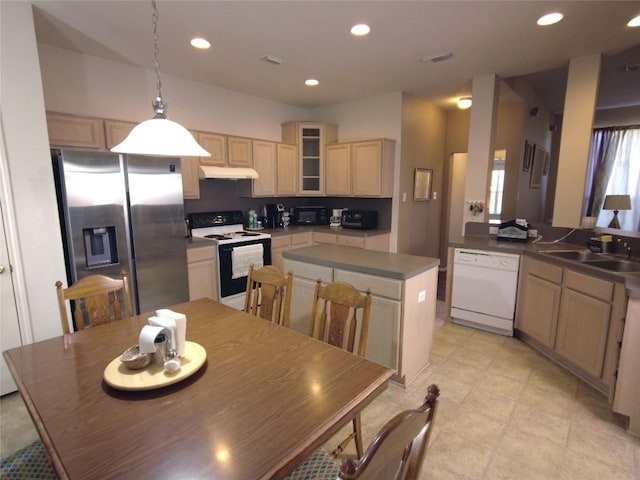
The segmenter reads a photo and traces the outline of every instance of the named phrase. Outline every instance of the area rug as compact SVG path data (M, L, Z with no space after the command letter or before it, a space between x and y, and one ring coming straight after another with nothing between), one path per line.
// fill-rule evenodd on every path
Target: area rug
M38 440L23 448L0 462L0 478L4 480L55 480L58 478L52 467L45 449L42 443Z

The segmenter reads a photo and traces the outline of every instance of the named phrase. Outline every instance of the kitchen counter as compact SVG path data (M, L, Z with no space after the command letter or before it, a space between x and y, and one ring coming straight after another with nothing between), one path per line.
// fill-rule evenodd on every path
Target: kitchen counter
M390 233L390 229L376 229L366 230L352 229L340 227L331 227L327 225L303 226L305 225L295 225L290 227L271 229L265 229L263 233L268 233L274 236L286 235L295 233L312 232L330 233L358 237L367 237Z
M431 269L439 267L439 259L435 258L400 254L368 250L340 245L325 244L301 248L284 252L284 258L297 261L335 268L344 268L361 273L396 279L405 280Z
M467 236L454 239L449 243L449 247L478 249L508 253L522 254L561 266L571 268L578 271L612 281L624 283L627 295L631 298L640 298L640 273L632 273L616 272L595 267L583 262L560 258L541 252L553 250L588 250L582 245L562 242L554 243L544 243L497 241L495 237L487 236ZM623 258L609 253L612 258Z

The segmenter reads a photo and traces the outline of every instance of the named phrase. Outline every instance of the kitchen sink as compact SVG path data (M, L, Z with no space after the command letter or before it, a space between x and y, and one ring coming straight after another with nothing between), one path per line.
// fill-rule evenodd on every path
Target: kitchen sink
M583 262L591 266L617 272L631 273L636 272L640 272L640 262L628 261L612 259L613 260L604 260L586 261Z
M541 252L552 256L575 261L585 262L599 260L607 260L602 255L593 253L589 251L584 250L578 251L556 250L549 250Z

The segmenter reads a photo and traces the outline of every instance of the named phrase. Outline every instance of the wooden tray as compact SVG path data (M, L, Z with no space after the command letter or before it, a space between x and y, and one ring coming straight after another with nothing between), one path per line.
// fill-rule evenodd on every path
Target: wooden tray
M106 383L112 387L120 390L135 391L149 390L164 387L182 381L197 372L204 363L207 357L205 349L200 345L194 342L186 341L185 348L185 354L181 359L182 366L178 372L172 373L165 372L163 367L154 363L143 369L139 370L128 370L120 360L120 356L111 361L105 370L103 376Z

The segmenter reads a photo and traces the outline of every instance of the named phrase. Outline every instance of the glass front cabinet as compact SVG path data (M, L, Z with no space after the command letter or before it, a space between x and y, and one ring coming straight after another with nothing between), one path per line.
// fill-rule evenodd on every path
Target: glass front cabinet
M325 123L295 122L282 123L282 137L283 143L298 145L299 158L298 195L321 195L325 193L324 185L325 161L325 147L327 143L335 143L337 139L337 126Z

